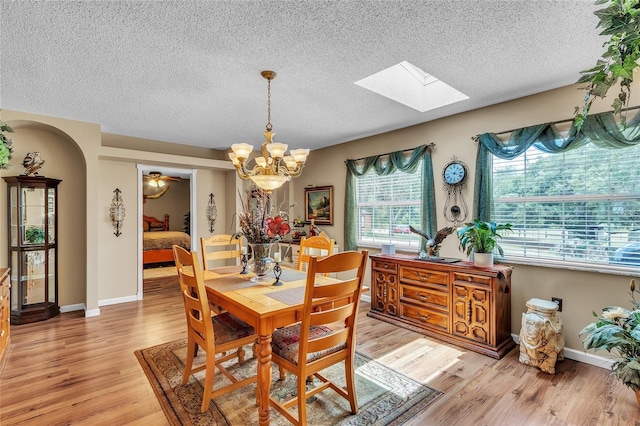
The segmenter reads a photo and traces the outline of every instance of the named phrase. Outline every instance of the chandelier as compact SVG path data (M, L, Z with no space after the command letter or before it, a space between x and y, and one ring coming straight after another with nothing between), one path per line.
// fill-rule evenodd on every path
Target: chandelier
M290 155L284 155L289 145L274 142L273 138L275 134L272 130L270 107L271 107L271 81L277 76L274 71L265 70L260 73L268 82L267 89L267 96L268 118L264 134L265 140L261 148L261 155L255 158L255 166L248 170L246 162L254 147L247 143L236 143L231 146L232 151L229 156L240 178L244 180L251 179L258 187L269 191L279 188L293 177L298 177L301 173L310 149L298 149L290 150Z

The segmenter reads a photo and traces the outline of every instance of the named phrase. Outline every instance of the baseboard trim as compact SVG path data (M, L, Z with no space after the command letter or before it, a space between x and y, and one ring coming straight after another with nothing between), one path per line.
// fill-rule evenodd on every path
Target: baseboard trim
M63 313L77 311L83 311L87 308L86 307L84 303L80 303L82 304L77 304L62 306L60 308L60 312Z
M122 297L110 299L101 300L98 302L98 306L104 306L130 302L139 300L137 295L132 295L130 296Z
M587 352L573 349L569 348L565 348L563 352L565 358L606 369L611 369L611 367L615 361L609 358L592 354ZM513 339L517 345L516 350L519 350L519 335L512 334Z

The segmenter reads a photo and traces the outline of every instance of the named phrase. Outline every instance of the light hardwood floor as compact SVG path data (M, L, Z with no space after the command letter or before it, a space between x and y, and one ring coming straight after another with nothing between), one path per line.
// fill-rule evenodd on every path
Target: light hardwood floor
M12 341L0 379L0 425L166 425L166 419L145 376L134 355L134 350L185 337L185 323L182 301L176 288L149 288L143 301L102 307L100 317L85 318L79 313L66 313L44 322L12 327ZM517 348L501 360L495 360L367 317L368 304L363 303L359 317L358 350L415 379L446 392L443 396L407 424L417 425L640 425L640 412L633 393L610 376L607 370L567 360L557 365L557 375L548 375L518 362ZM144 275L151 276L161 274L157 271Z

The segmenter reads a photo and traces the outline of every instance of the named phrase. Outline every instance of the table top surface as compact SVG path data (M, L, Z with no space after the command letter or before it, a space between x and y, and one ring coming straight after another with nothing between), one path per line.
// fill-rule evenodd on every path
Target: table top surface
M218 299L223 299L230 303L241 305L252 312L261 316L292 310L299 310L304 303L304 290L306 286L306 273L295 270L284 270L281 279L283 286L272 286L275 279L271 273L267 275L263 282L252 282L253 274L241 275L237 273L224 275L209 271L205 271L204 278L208 293ZM340 281L333 278L322 276L317 276L317 283L330 283Z

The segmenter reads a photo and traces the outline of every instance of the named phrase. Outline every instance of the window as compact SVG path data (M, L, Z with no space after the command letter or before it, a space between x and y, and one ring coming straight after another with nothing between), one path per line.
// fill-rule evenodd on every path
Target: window
M581 148L561 153L548 154L532 147L524 154L513 160L503 160L493 157L493 204L491 220L500 223L510 222L515 230L499 242L508 258L515 260L521 258L525 263L543 261L547 264L572 264L579 268L605 270L640 267L640 167L636 164L640 154L640 145L622 149L602 149L591 143Z
M417 250L420 244L420 236L409 231L409 225L419 229L421 221L421 181L423 162L420 161L415 173L409 173L397 171L387 176L379 176L372 170L365 174L356 181L356 204L358 221L357 242L359 246L379 246L384 243L392 243L399 247Z

